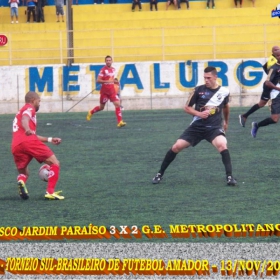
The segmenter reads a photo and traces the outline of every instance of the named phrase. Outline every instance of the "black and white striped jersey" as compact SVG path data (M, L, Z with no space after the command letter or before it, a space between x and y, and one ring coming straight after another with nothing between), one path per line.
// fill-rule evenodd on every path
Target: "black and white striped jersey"
M186 105L191 107L195 106L195 110L199 111L203 111L209 108L210 112L210 116L206 119L203 119L203 123L207 126L220 126L222 121L222 110L224 106L229 102L229 91L227 88L220 86L218 88L214 89L207 88L204 84L195 88L193 93L190 97ZM194 115L192 123L196 121L202 119L199 117Z
M280 87L280 65L279 63L275 63L270 69L267 77L267 81L268 81L272 82L275 86ZM279 91L275 89L272 89L270 93L270 98L273 99L279 96Z

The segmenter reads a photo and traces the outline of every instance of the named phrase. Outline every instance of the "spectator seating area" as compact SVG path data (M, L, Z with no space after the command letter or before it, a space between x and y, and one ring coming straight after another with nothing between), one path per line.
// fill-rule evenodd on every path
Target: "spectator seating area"
M190 10L186 10L186 3L181 3L182 8L178 11L173 5L166 11L166 3L161 1L158 5L158 11L150 11L149 3L142 2L142 11L131 12L131 4L121 4L73 5L73 28L74 62L78 63L89 62L103 62L104 56L111 53L117 61L128 61L200 59L209 59L263 57L267 55L264 50L270 49L272 45L279 44L278 31L280 18L271 18L271 10L275 8L275 1L269 0L256 0L256 7L253 9L251 0L243 0L243 8L234 8L234 0L216 0L216 9L206 9L206 1L190 1ZM10 10L7 6L0 9L0 26L1 34L6 34L10 40L4 52L0 47L0 64L5 65L10 65L6 57L12 52L14 64L39 64L66 63L67 45L66 22L56 23L55 6L45 6L45 23L26 23L25 7L19 6L19 24L10 24ZM27 61L23 58L30 56L30 52L33 52L32 58Z

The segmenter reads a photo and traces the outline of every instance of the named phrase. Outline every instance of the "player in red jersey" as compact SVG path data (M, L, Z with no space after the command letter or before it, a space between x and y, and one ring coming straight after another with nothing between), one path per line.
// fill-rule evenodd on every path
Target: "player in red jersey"
M65 198L58 194L61 192L55 192L56 184L59 178L60 165L58 160L50 148L42 142L50 142L55 145L62 143L60 138L45 137L36 135L36 128L37 124L36 117L36 113L39 109L41 100L38 94L35 92L29 91L25 97L25 104L16 115L13 124L13 134L11 148L15 163L19 174L17 178L20 198L24 199L28 199L29 197L26 185L29 175L28 165L34 157L39 163L43 162L51 166L50 167L47 188L45 196L45 199L54 200L61 200Z
M121 86L118 80L118 78L114 78L114 85L116 93L119 98L120 102L120 106L121 110L125 110L124 109L122 105L121 92Z
M122 119L122 115L120 103L120 100L115 90L114 84L115 68L112 67L112 58L111 56L107 56L106 55L105 60L106 65L100 70L98 77L97 82L101 84L100 97L100 105L95 107L91 110L88 113L86 118L88 122L89 121L90 121L93 114L103 110L108 100L109 100L114 103L115 108L115 112L117 120L117 127L120 128L126 125L126 124Z

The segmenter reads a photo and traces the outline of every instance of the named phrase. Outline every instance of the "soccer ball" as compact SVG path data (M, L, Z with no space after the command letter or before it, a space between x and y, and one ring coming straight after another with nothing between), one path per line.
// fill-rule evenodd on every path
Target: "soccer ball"
M48 178L50 167L48 164L45 164L41 166L38 173L39 177L42 181L48 182Z

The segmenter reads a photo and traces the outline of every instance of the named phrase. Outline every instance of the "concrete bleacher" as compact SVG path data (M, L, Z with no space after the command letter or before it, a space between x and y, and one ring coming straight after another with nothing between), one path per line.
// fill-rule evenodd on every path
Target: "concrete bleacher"
M84 47L88 44L92 46L88 55L94 51L98 53L98 60L113 43L115 61L130 61L163 60L203 59L220 58L237 58L260 57L265 56L264 47L266 40L269 48L273 45L278 43L275 34L275 29L277 29L278 19L270 17L270 12L275 5L274 1L258 1L253 9L251 1L244 0L243 8L235 9L233 1L216 1L216 9L206 9L206 1L190 2L190 10L186 10L185 3L182 3L182 9L178 10L172 5L167 12L165 8L165 3L159 3L159 11L150 12L148 3L143 4L143 10L131 13L131 4L116 5L113 13L110 5L91 5L86 11L80 6L74 6L74 34L75 44ZM82 56L87 56L85 52L76 52L78 62L87 62ZM162 44L163 40L165 45L164 58L162 54ZM213 41L216 45L215 50L217 54L213 57ZM85 29L99 30L89 34ZM86 42L81 39L87 37Z
M27 24L27 15L25 14L26 8L24 7L19 7L19 23L11 24L10 13L10 8L6 7L1 7L0 12L0 34L5 34L8 38L8 43L5 47L0 47L0 65L12 65L43 64L62 63L60 46L63 45L66 49L66 23L60 22L61 23L56 23L55 6L49 6L45 8L45 18L46 22L33 23L33 19L31 16L31 22ZM66 51L64 50L62 52L66 57ZM10 61L10 56L12 59L12 64ZM65 58L62 62L66 62Z
M279 22L279 18L271 18L270 13L275 6L275 1L269 0L256 0L256 8L252 8L252 1L244 0L243 8L234 9L234 0L216 0L216 9L206 9L206 1L200 1L190 2L190 10L186 10L186 3L181 3L181 10L177 10L174 6L170 6L168 11L165 10L166 6L165 2L158 3L159 11L149 11L149 3L142 3L143 9L140 13L136 7L135 12L131 12L131 4L77 5L73 5L73 38L75 63L103 62L105 55L112 54L115 61L178 60L190 59L237 58L260 57L266 56L267 49L276 44L280 44L276 35ZM46 6L45 11L46 23L26 23L25 7L19 7L19 24L10 24L10 12L8 7L0 7L0 27L1 33L7 34L9 38L9 44L5 47L0 48L0 65L9 65L10 61L8 57L12 52L13 64L37 64L66 63L67 45L66 23L56 23L55 6ZM31 60L29 56L33 52Z

